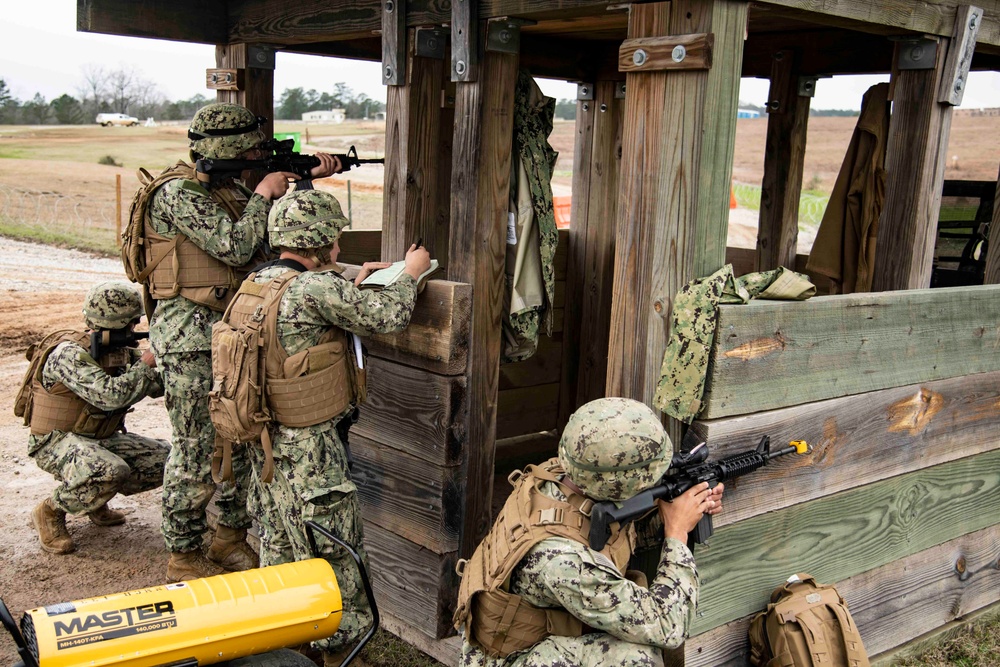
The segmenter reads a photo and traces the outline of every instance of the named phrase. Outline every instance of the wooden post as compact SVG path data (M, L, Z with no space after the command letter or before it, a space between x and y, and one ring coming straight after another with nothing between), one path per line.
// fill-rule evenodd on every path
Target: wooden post
M248 67L248 53L249 45L244 43L216 45L216 68L225 68L246 69L244 80L245 90L217 90L217 101L234 103L243 105L256 115L266 117L268 121L263 129L267 137L273 137L274 93L274 69ZM252 179L246 181L246 185L252 189L259 183L260 177L256 176Z
M740 72L748 9L747 3L733 0L676 0L670 3L631 4L628 37L632 38L714 32L715 46L711 70L632 73L627 74L615 254L614 283L606 395L631 397L651 405L665 347L673 296L688 280L714 272L724 264Z
M567 293L563 334L563 375L560 403L560 427L564 426L570 415L580 405L605 395L615 247L615 226L621 153L622 121L624 106L624 81L599 81L593 88L593 100L579 100L577 108L577 138L574 156L572 224L569 231L570 251L567 272Z
M799 202L802 182L810 98L799 95L797 54L790 50L780 50L773 55L770 93L768 101L768 120L757 246L756 271L769 270L782 266L794 268L797 244Z
M121 183L121 174L116 174L115 180L116 182L116 211L115 222L116 246L121 248L122 218L122 206Z
M402 259L409 246L420 236L432 257L443 254L448 250L439 246L437 237L439 178L450 176L448 172L441 173L437 152L441 134L441 91L446 75L446 60L415 55L416 41L412 33L408 40L406 84L388 87L386 113L386 163L384 175L384 189L381 256L386 262Z
M490 527L496 427L507 214L511 165L513 110L513 92L517 77L518 55L487 51L477 81L456 83L455 118L453 151L450 245L448 275L450 280L471 283L473 287L473 308L467 379L469 413L464 450L463 472L465 504L461 522L460 557L469 556Z
M937 45L937 54L933 69L904 69L893 72L892 112L887 145L885 199L878 227L873 272L872 291L929 288L940 205L948 140L952 116L952 106L936 101L949 40L942 37ZM901 48L897 45L897 57Z
M984 284L996 284L1000 283L1000 230L1000 196L1000 177L998 177L996 192L993 204L993 214L990 229L992 236L992 243L988 249L985 269Z

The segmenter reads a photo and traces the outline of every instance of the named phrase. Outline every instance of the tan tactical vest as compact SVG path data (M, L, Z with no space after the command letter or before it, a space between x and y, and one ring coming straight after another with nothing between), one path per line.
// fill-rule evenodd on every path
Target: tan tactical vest
M25 425L30 425L30 433L35 436L44 436L56 429L98 439L106 438L122 428L128 408L106 412L86 402L61 383L57 383L49 390L43 386L42 377L45 364L53 350L63 342L71 342L86 348L89 344L89 332L59 331L44 338L39 344L31 346L26 355L30 362L22 389L15 402L15 414L23 416ZM129 358L119 350L102 356L99 362L106 372L113 375L121 368L129 365Z
M527 649L550 635L579 636L585 631L582 622L564 610L556 608L537 608L508 591L511 573L528 551L545 538L562 537L588 545L592 501L572 491L559 480L565 472L554 458L538 466L529 466L524 472L516 471L508 478L514 489L496 520L491 531L468 561L460 560L457 568L462 579L454 620L455 628L465 628L466 639L494 657L505 657L516 651ZM610 541L602 552L623 574L634 545L634 528L630 525L624 532L614 527ZM548 497L539 491L544 482L556 482L568 499L564 502Z
M152 299L170 299L179 295L218 312L224 312L251 265L236 268L214 258L181 233L171 238L159 234L150 225L148 211L144 221L144 240L145 266L137 281L146 283ZM209 190L213 199L224 208L234 222L240 218L246 206L248 195L244 188L237 185L231 187L223 186ZM175 178L195 180L195 169L182 161L169 173L173 178L164 178L160 185Z

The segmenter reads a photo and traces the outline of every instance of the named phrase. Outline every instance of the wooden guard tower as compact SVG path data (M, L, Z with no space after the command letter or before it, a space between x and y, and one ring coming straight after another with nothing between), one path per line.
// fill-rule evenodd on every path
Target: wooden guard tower
M381 61L388 92L383 226L381 232L350 232L342 243L346 260L398 258L418 235L447 268L447 279L429 283L406 332L371 340L370 401L351 436L376 586L389 628L452 665L456 657L450 622L457 582L454 566L487 532L508 471L554 453L559 430L576 406L604 395L651 401L662 359L673 295L685 283L734 261L737 271L803 265L795 250L809 99L818 76L892 72L893 115L888 140L886 200L879 228L873 293L818 297L802 303L767 302L722 307L699 429L717 457L744 449L765 432L775 440L807 439L815 448L810 457L787 457L731 487L711 544L696 555L704 586L693 635L675 660L690 666L746 665L748 617L765 606L770 589L801 570L840 586L871 654L886 658L978 615L1000 612L1000 262L1000 247L989 254L986 286L930 290L930 276L952 107L960 101L969 69L1000 69L1000 0L893 0L680 0L624 4L602 0L169 0L78 0L78 30L214 44L218 99L237 100L262 115L272 116L274 50ZM556 332L529 361L500 366L501 316L514 83L518 69L579 83L571 229L560 236L555 304ZM770 78L768 137L757 253L725 248L740 76Z

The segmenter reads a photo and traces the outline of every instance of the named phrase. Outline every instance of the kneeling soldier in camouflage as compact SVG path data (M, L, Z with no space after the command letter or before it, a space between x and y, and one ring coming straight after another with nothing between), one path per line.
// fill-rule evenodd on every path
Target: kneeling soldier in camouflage
M698 579L693 556L684 542L704 513L714 514L721 510L722 484L710 491L704 482L669 503L658 502L665 538L657 574L647 589L644 574L624 571L634 546L635 527L615 528L606 547L598 553L588 546L590 508L598 501L622 502L655 485L667 470L672 458L672 445L657 416L643 403L623 398L603 398L584 405L571 416L560 441L558 457L510 476L515 488L491 530L464 567L455 620L464 637L461 665L468 666L540 667L544 665L569 665L591 667L662 666L662 648L677 648L687 636L697 605Z
M162 485L164 464L169 452L169 443L124 432L124 419L129 407L146 396L160 396L164 392L152 353L131 347L112 348L94 359L90 353L91 331L128 333L140 319L142 308L140 297L127 283L107 282L94 286L87 294L82 312L89 331L56 331L28 350L31 363L14 408L30 427L28 455L61 483L52 494L32 511L32 519L44 551L63 555L76 549L66 527L66 514L86 513L97 526L114 526L125 522L124 514L106 505L118 493L129 495L153 489Z

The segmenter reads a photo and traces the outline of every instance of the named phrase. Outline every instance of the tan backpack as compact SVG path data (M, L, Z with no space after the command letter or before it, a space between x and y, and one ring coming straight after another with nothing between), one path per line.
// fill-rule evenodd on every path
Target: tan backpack
M146 255L144 248L144 225L150 202L157 189L168 181L180 178L191 179L195 178L195 168L182 160L175 165L161 172L158 176L154 177L143 167L136 172L140 185L133 197L129 211L129 217L121 236L121 257L126 276L131 282L139 283L145 281Z
M276 305L298 272L290 271L267 283L254 283L255 274L250 274L220 320L212 327L212 361L213 385L209 393L209 413L216 431L216 444L212 465L212 475L217 483L232 479L232 446L237 443L260 441L265 457L260 479L266 483L273 479L273 455L268 425L274 418L266 402L265 338L264 329L266 316L272 331L275 327L278 309ZM247 299L253 314L241 322L231 322L233 306L238 303L247 308Z
M25 356L30 363L22 379L22 383L15 397L14 410L15 416L24 418L24 426L30 425L34 401L33 384L36 379L40 382L44 364L54 347L64 341L81 342L87 335L75 330L59 330L48 335L37 343L31 345L26 351Z
M750 625L749 634L751 650L750 663L756 667L870 667L861 637L844 601L834 586L819 584L810 574L798 573L772 592L767 610L755 616Z

